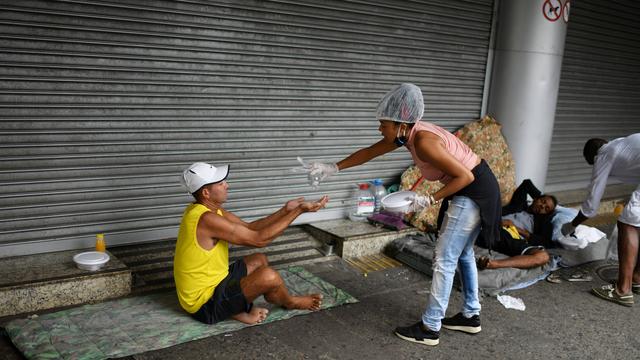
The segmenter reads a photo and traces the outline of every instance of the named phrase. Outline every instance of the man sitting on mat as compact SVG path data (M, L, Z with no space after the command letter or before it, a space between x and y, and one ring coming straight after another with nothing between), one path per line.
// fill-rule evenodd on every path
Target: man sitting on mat
M258 253L250 255L229 264L228 244L256 247L264 247L282 233L296 217L306 212L314 212L324 207L328 200L327 195L314 202L308 202L301 198L288 201L282 208L267 217L247 223L222 207L227 199L228 185L226 181L229 169L228 165L216 167L206 163L195 163L183 172L182 183L194 197L196 201L188 206L184 212L178 235L174 260L174 276L178 298L182 308L197 320L207 324L212 324L230 318L249 324L255 324L265 320L268 309L251 306L252 302L261 295L270 303L290 309L320 310L322 294L311 294L304 296L294 296L290 295L280 274L269 266L266 255Z
M557 202L554 196L548 195L543 195L533 184L530 180L526 179L515 191L509 204L502 208L502 226L500 230L500 237L489 244L484 238L478 237L476 245L494 250L510 257L502 259L494 259L484 256L478 259L477 264L479 269L517 268L524 269L532 268L546 264L551 259L545 248L555 247L551 239L553 228L551 221ZM534 200L530 206L527 202L527 196L531 196Z

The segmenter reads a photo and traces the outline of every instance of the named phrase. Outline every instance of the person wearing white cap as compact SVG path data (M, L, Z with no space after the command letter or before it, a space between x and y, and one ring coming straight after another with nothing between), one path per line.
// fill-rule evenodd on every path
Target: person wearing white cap
M344 169L359 165L402 147L407 147L424 179L441 181L444 185L438 192L424 196L416 196L413 200L413 208L417 211L443 200L438 221L439 233L433 269L433 279L427 307L419 321L410 326L395 328L395 334L405 340L431 346L438 345L441 327L473 334L481 331L479 314L481 309L479 300L477 271L473 248L474 242L480 231L489 243L498 238L501 206L499 187L496 179L486 162L479 157L464 143L448 131L434 124L422 120L424 109L423 95L419 87L413 84L405 83L394 87L382 97L377 108L378 130L384 138L370 146L359 150L336 163L311 162L307 168L311 179L319 182ZM456 268L460 269L463 291L463 305L460 313L452 317L445 317Z
M262 294L268 302L291 309L319 310L323 297L319 294L311 294L304 296L294 296L290 295L279 273L270 267L265 255L258 253L250 255L229 264L228 244L257 247L264 247L283 232L292 221L304 212L314 212L324 207L328 200L327 195L313 203L300 198L288 201L280 210L264 218L248 223L223 208L227 198L228 185L226 181L229 171L229 165L216 167L206 163L198 162L185 169L182 175L182 183L196 200L185 209L180 226L174 259L174 276L178 298L182 308L198 321L211 324L230 318L249 324L259 323L266 318L268 310L252 306L252 302Z

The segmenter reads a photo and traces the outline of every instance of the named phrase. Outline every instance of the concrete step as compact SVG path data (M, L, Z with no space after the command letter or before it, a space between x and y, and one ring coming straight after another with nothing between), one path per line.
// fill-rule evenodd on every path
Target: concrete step
M618 203L624 203L628 201L631 193L632 193L638 185L618 184L617 184L607 186L601 200L598 214L604 214L611 213ZM582 203L586 198L588 194L587 188L582 189L558 191L549 193L550 195L554 195L562 206L579 209Z
M162 289L174 288L173 271L172 265L168 266L159 266L145 270L134 271L134 279L132 289L132 294L139 294ZM309 264L321 262L336 258L335 255L329 256L325 256L315 249L310 250L292 253L289 253L285 256L274 261L270 261L270 265L277 269L292 266ZM230 261L236 260L231 258Z
M117 257L127 264L135 266L136 262L143 262L148 259L155 259L164 257L169 258L173 258L176 238L138 244L112 247L109 250ZM281 244L292 244L294 240L309 239L309 234L305 233L302 229L293 227L286 230L282 235L275 239L269 246L278 246ZM230 251L235 251L235 246L231 245Z
M271 247L252 249L248 249L239 254L230 250L229 262L231 262L251 254L260 252L265 254L270 261L279 261L296 256L303 256L315 254L319 252L316 247L308 246L298 246L298 247L279 249L278 247ZM160 254L155 258L146 258L145 260L129 262L124 263L135 273L141 275L153 272L157 269L172 269L173 265L173 254L170 256L159 256L164 254Z
M5 258L0 259L0 317L33 312L59 307L100 301L129 294L131 287L131 271L120 261L114 255L109 253L110 261L101 269L97 271L90 271L78 269L73 261L73 256L86 250L75 250Z
M133 272L133 280L132 293L141 293L174 287L173 274L173 260L175 248L175 239L165 239L159 241L142 244L128 245L110 249ZM262 248L255 248L231 245L229 250L230 262L254 253L264 253L268 258L271 265L277 268L324 261L326 257L317 249L322 246L322 242L312 236L300 227L291 227L266 247Z
M305 230L311 234L317 239L324 243L334 244L336 254L345 259L365 256L382 253L387 244L388 244L396 239L417 233L419 230L412 227L408 227L402 230L392 230L364 222L356 222L346 219L333 220L323 221L305 225Z

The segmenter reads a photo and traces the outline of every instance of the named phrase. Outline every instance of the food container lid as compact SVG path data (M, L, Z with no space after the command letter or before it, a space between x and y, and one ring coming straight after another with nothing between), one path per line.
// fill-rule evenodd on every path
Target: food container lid
M85 252L77 254L73 258L74 262L81 265L100 265L104 264L108 262L110 258L108 254L103 252L93 251Z
M398 191L400 192L395 192L388 195L382 198L381 202L384 207L396 208L406 206L411 204L412 200L416 193L412 191Z

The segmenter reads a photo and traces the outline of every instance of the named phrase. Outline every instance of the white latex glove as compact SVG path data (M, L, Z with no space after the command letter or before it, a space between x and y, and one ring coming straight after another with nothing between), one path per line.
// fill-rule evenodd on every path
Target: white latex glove
M302 166L302 171L308 172L309 174L308 178L311 186L315 189L318 187L319 183L327 178L332 175L336 174L339 170L337 164L333 163L307 162L300 157L296 158Z
M321 178L318 180L322 181L330 176L335 174L339 171L336 163L327 163L311 162L311 168L310 175Z
M411 206L411 210L416 213L419 212L435 203L435 201L432 195L428 194L426 195L415 195L412 202Z
M572 222L568 222L568 223L563 224L561 228L561 231L564 236L568 236L574 233L576 228L576 227L572 225Z

